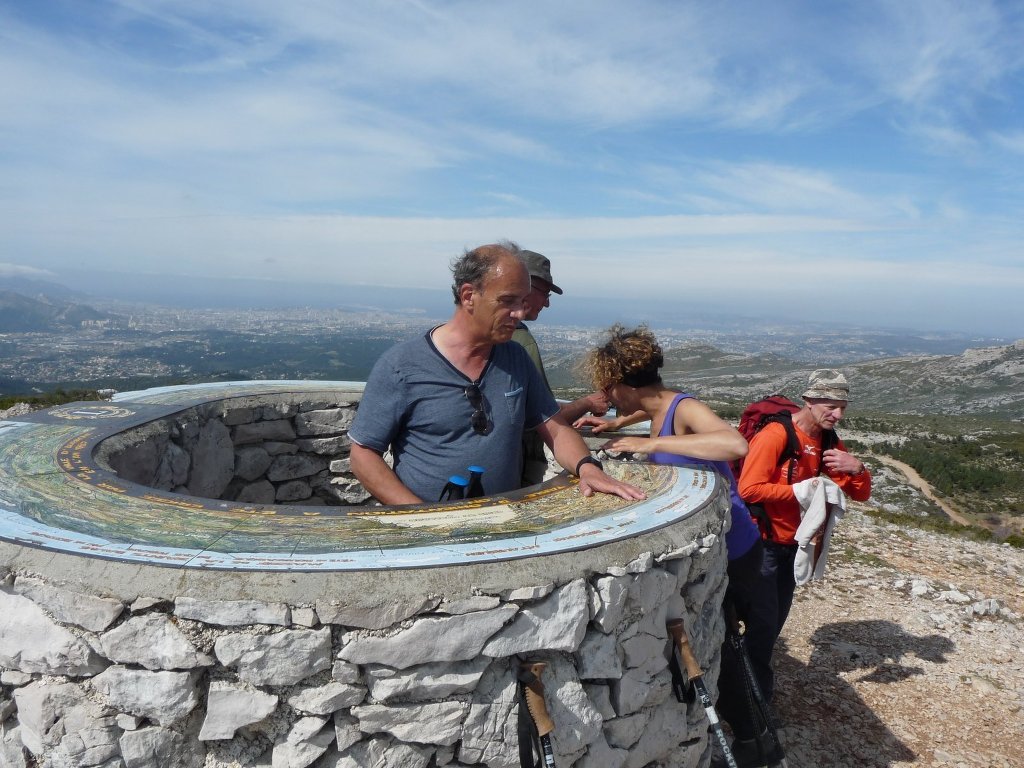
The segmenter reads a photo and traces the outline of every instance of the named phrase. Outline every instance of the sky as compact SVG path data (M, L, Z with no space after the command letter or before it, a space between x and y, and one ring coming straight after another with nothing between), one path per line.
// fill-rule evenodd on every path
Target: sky
M303 0L0 0L0 273L65 278L84 267L112 274L179 275L197 281L246 277L277 283L448 288L448 262L466 248L506 238L551 257L555 281L571 296L641 306L646 301L678 301L679 306L889 326L1024 338L1024 3L949 0L536 2Z

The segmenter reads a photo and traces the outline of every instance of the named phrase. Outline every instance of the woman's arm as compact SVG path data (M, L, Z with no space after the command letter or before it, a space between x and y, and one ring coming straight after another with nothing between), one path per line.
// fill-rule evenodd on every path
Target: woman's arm
M662 452L690 456L696 458L717 461L731 461L745 456L747 452L747 442L738 431L723 420L704 404L694 398L686 398L676 408L673 425L675 434L669 436L635 437L622 437L613 439L602 447L607 450L649 453Z

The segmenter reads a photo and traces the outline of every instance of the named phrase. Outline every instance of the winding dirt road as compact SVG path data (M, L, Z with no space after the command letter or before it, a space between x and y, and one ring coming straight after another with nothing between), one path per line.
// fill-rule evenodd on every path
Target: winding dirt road
M886 455L872 454L875 459L898 470L905 475L909 483L920 491L938 506L956 523L967 526L978 525L973 521L968 519L934 493L932 486L918 474L914 468L903 462Z

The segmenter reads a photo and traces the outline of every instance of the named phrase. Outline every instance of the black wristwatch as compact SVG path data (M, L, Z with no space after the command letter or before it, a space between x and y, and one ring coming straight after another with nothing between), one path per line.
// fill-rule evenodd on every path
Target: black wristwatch
M580 475L580 469L585 464L593 464L603 471L603 463L589 454L580 459L575 468L574 473L578 478Z

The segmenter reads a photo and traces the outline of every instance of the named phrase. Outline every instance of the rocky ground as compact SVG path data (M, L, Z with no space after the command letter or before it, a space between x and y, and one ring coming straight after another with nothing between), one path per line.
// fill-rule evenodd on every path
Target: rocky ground
M779 689L775 698L790 768L842 766L999 767L1024 766L1024 552L1005 546L976 543L876 522L853 509L838 526L825 580L800 588L776 656Z

